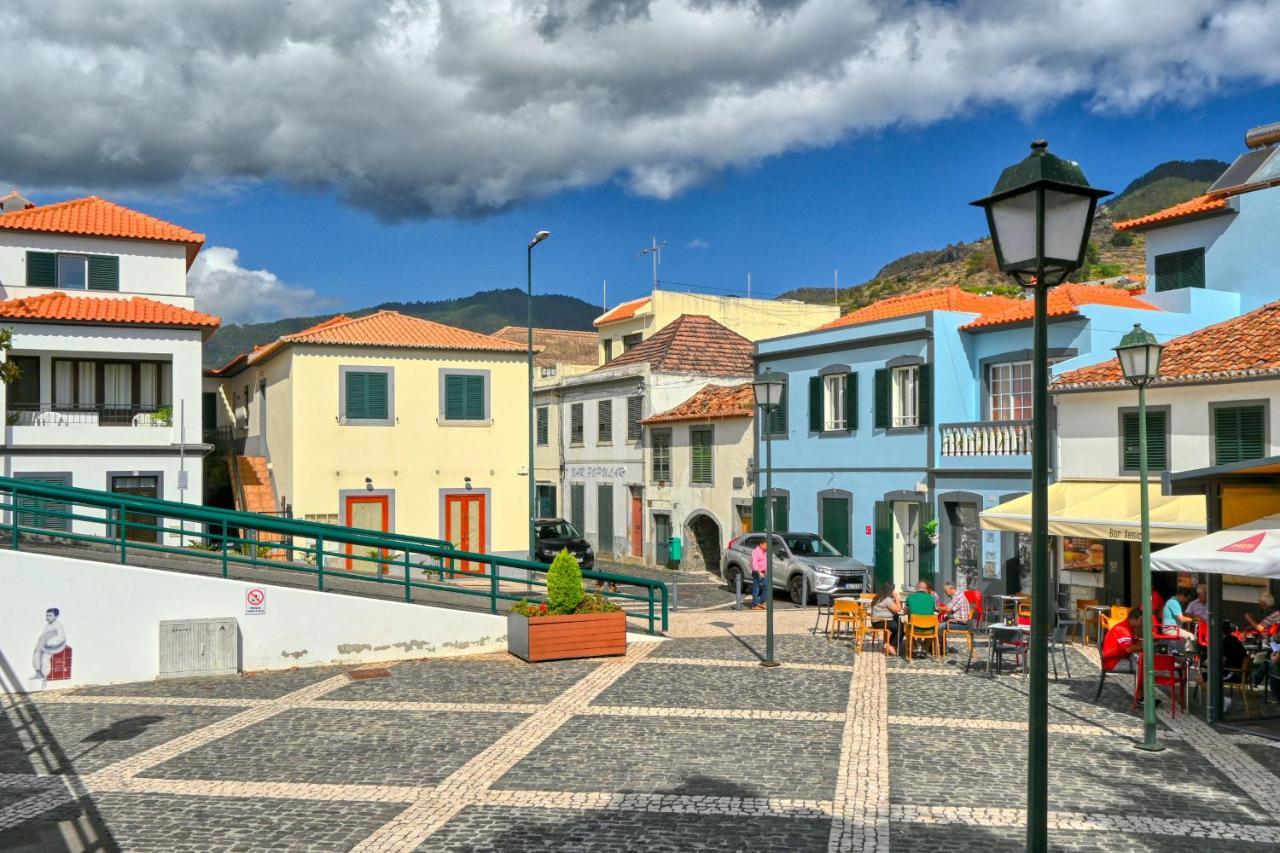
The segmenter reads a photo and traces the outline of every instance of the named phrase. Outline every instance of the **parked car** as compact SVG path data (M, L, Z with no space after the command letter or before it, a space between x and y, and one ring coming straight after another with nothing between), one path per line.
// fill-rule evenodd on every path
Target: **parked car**
M594 553L590 544L572 524L560 518L535 519L535 558L541 562L550 563L562 549L566 549L576 558L583 569L594 569Z
M866 564L841 554L817 534L798 532L774 533L773 589L785 588L794 604L802 604L806 582L810 597L815 593L854 592L871 591L872 571ZM744 592L750 588L752 552L766 535L757 531L737 537L729 543L722 558L721 575L732 590L735 585L735 576L741 575Z

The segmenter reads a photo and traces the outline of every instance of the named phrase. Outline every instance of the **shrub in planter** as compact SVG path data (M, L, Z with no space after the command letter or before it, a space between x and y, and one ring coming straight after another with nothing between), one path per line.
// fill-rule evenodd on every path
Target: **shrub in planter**
M580 567L577 561L566 549L562 549L550 565L547 575L547 602L553 612L559 614L573 613L583 597L584 592Z
M625 612L601 595L588 595L583 591L581 572L576 559L566 551L562 551L552 563L547 576L547 601L521 600L512 606L508 615L508 651L527 661L549 660L625 654Z

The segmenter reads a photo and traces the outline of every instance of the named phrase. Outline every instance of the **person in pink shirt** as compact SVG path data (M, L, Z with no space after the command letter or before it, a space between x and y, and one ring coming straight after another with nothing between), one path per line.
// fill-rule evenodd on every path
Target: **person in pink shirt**
M766 577L768 556L767 551L767 538L762 538L758 545L752 552L752 590L751 609L765 609L765 599L767 587Z

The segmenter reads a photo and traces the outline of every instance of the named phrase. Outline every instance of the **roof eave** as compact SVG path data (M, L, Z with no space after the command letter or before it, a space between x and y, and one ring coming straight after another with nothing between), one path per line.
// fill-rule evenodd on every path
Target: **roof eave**
M1229 205L1225 207L1132 225L1123 222L1114 224L1113 228L1118 231L1133 233L1143 233L1164 227L1177 225L1237 214L1237 210Z

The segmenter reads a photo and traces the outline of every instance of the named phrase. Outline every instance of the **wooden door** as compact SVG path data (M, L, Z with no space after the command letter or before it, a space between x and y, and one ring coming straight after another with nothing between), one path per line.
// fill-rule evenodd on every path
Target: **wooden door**
M630 536L631 556L643 558L643 503L642 494L638 491L633 491L631 495Z
M367 494L367 495L347 495L344 504L344 520L347 527L380 532L389 532L390 509L390 495ZM368 560L352 560L349 555L346 561L346 570L378 571L378 566ZM364 556L369 549L348 544L346 550L347 555L357 554Z
M157 476L140 476L112 475L110 490L114 493L150 498L159 498L159 481ZM126 535L127 540L149 543L158 543L160 539L156 528L160 526L160 521L157 516L150 514L127 512L125 518L128 524Z
M479 554L486 553L487 543L485 537L487 508L484 494L473 493L445 495L445 515L446 523L445 538L459 550ZM486 564L473 561L462 561L456 568L463 572L485 574Z

